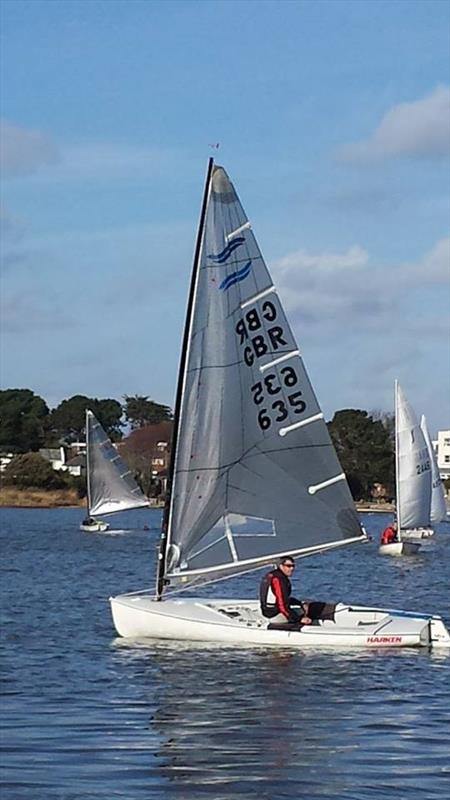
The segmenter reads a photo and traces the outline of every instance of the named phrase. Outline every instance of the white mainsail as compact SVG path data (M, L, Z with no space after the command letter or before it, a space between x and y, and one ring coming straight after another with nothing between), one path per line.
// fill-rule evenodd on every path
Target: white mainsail
M144 507L148 507L149 503L134 479L129 469L124 462L91 410L86 410L87 488L88 515L93 516L112 513Z
M192 305L187 324L187 349L184 369L167 536L166 566L163 575L170 583L212 580L256 567L283 553L306 554L365 538L344 475L279 298L237 194L223 167L213 166L207 191Z
M420 424L428 450L431 467L432 485L430 513L430 523L435 524L440 522L446 517L447 509L443 484L441 480L434 450L431 441L425 416L422 415Z
M430 519L431 489L431 463L425 438L414 411L407 399L397 380L395 386L396 457L397 509L398 529L415 528L429 525Z

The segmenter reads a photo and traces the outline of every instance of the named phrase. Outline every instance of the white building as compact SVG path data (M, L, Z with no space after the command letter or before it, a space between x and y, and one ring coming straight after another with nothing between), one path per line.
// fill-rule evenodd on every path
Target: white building
M438 467L441 479L445 480L450 477L450 430L446 430L442 431L438 431L438 438L432 442L436 454Z
M50 462L52 467L55 471L65 471L66 467L65 466L66 461L64 448L62 446L54 448L41 448L38 453L46 460Z
M10 452L6 453L3 453L0 457L0 472L4 472L4 471L8 465L12 460L14 456L14 453Z

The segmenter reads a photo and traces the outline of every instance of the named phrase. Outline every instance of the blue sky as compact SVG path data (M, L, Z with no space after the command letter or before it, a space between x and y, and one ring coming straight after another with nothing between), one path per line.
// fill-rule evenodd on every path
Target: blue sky
M124 394L142 394L172 406L191 262L209 144L220 141L217 160L225 166L237 189L286 307L326 418L340 408L393 411L393 379L398 378L416 411L427 415L432 433L449 426L449 248L450 4L443 0L210 1L76 0L27 2L2 0L2 60L2 387L31 388L53 406L75 393L122 399Z

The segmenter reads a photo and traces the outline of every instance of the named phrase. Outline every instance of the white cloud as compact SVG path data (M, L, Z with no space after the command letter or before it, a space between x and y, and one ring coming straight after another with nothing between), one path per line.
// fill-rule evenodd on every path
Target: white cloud
M418 267L418 277L422 279L425 283L438 283L447 284L450 277L450 238L445 238L438 241L431 251L425 255Z
M302 251L289 254L272 265L272 273L314 386L326 417L330 419L337 408L392 409L393 379L399 378L419 410L427 410L432 420L432 426L442 428L448 424L442 400L448 393L448 377L445 367L449 358L448 289L450 239L441 239L417 259L397 264L381 264L357 244L342 252L313 254Z
M443 86L439 86L428 95L414 102L399 104L387 111L377 128L369 138L340 148L338 156L343 160L359 162L372 162L394 157L434 158L449 156L450 152L450 88Z
M32 176L35 181L40 183L71 182L84 182L89 179L98 181L147 179L155 176L167 178L186 166L186 157L184 152L175 148L144 147L106 141L101 141L59 145L49 135L37 130L28 129L0 120L0 174L3 179Z
M399 303L405 302L419 289L423 292L427 287L448 286L450 267L450 239L444 238L435 243L431 250L415 261L395 265L377 264L361 246L355 244L342 253L311 254L301 250L287 255L273 264L273 274L287 311L321 327L341 329L343 323L352 320L367 329L382 325L398 308ZM409 313L404 320L407 328L411 323Z
M3 178L29 175L38 171L41 167L55 164L59 161L60 155L57 145L45 134L39 131L22 128L3 121L0 125L0 169Z
M359 268L365 265L368 260L368 255L366 251L358 245L354 245L342 254L325 252L317 255L312 255L303 250L297 251L284 257L277 261L277 270L280 275L287 274L292 270L303 268L318 270L323 273L326 273L341 269L346 270Z

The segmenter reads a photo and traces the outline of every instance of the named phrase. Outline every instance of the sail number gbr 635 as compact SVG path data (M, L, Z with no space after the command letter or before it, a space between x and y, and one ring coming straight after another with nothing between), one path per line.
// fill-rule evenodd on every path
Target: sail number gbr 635
M252 399L257 409L257 420L260 428L265 431L269 429L273 423L281 423L288 419L290 413L301 414L307 409L299 384L298 374L292 365L283 365L276 371L269 371L251 386ZM260 310L255 307L249 309L238 321L235 328L243 354L244 361L250 368L262 358L275 353L288 346L283 327L279 324L277 308L271 301L267 300L262 303Z

